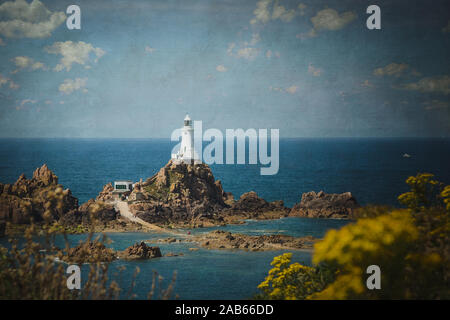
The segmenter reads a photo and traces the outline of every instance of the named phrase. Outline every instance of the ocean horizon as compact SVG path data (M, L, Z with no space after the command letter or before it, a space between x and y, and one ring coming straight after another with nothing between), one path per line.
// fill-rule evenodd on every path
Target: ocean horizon
M351 192L360 204L378 204L397 205L397 196L408 189L404 179L419 172L429 172L435 174L437 179L446 183L450 183L450 171L446 165L450 162L450 138L280 138L280 166L278 174L270 176L260 176L260 165L216 164L210 165L215 178L221 180L224 190L232 193L237 200L244 192L252 191L269 201L282 200L290 207L300 201L302 193L311 191L333 193ZM14 183L22 172L29 178L35 169L45 163L59 177L59 181L65 188L69 188L81 204L91 198L95 198L105 184L122 179L129 179L135 181L144 180L156 174L170 159L171 150L177 143L163 138L0 138L0 183ZM412 157L403 157L405 153Z

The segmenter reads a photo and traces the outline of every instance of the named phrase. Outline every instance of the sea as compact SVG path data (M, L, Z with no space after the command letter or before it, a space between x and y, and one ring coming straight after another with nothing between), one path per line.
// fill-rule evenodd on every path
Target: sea
M260 175L260 165L239 164L211 164L211 169L216 179L220 179L225 191L232 192L237 200L244 192L253 191L268 201L281 200L289 207L300 201L302 193L311 191L333 193L351 192L360 204L382 204L398 206L397 196L409 189L404 180L409 176L422 172L434 173L438 180L450 185L450 138L297 138L280 140L279 170L276 175ZM14 183L22 172L30 179L33 171L45 163L59 178L59 183L70 189L80 204L96 196L108 182L125 179L136 181L150 177L168 162L175 143L167 139L0 139L0 183ZM137 299L145 299L150 289L154 270L164 278L162 286L168 285L175 271L177 275L174 292L180 299L250 299L258 292L257 286L267 274L272 258L287 251L250 252L234 250L210 250L198 248L194 243L158 244L163 254L169 252L184 254L173 257L165 257L143 261L116 261L111 264L111 273L119 267L126 267L120 276L122 286L127 287L137 266L140 270L134 290ZM254 235L277 234L323 237L328 230L339 228L352 221L328 219L285 218L271 221L247 221L241 225L180 231L195 233L218 229ZM168 235L153 233L109 233L110 246L117 250L122 250L136 242L145 241L149 243ZM292 261L311 265L311 251L294 251ZM71 235L68 240L75 245L87 235ZM82 274L86 275L88 267L84 265ZM6 239L1 239L0 244L4 244Z

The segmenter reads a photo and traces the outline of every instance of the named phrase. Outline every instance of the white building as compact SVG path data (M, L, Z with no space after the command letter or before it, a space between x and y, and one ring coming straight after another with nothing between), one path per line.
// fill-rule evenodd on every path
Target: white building
M114 191L121 193L129 191L132 191L134 186L133 182L130 180L121 180L119 181L114 181Z
M192 121L187 114L184 121L184 126L181 130L181 134L182 138L179 151L175 154L172 154L172 159L183 162L188 163L200 163L199 157L194 148L194 129L192 125Z

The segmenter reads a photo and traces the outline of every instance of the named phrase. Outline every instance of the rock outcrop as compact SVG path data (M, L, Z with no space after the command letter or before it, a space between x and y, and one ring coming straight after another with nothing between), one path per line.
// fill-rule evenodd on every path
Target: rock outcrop
M110 262L117 259L117 253L112 249L105 246L102 242L96 241L91 241L89 242L85 242L75 247L68 249L65 253L60 256L60 259L68 263L74 263L78 264L83 263L108 262Z
M129 205L130 210L138 217L150 223L162 223L197 220L204 218L210 218L219 219L218 213L229 206L224 202L230 202L230 194L224 192L220 181L216 181L209 166L205 164L193 164L179 163L171 160L156 174L142 183L138 183L130 195L129 199L140 199Z
M103 223L105 224L116 220L119 214L114 207L114 205L100 200L96 201L92 199L90 199L79 207L78 210L72 210L67 213L61 217L60 222L65 225L76 225L83 224L87 225L93 222L94 220L98 223Z
M356 200L349 191L341 194L327 194L322 191L316 193L313 191L303 194L300 203L296 204L290 211L289 216L291 216L321 218L336 218L345 219L353 217L353 213L359 206Z
M37 222L44 220L44 213L47 212L47 218L57 220L69 211L78 209L78 202L77 198L73 197L69 189L64 190L62 185L58 184L58 178L45 164L34 171L32 179L27 179L23 173L14 184L0 184L0 220L10 221L17 224L26 224L33 220Z
M106 202L113 200L112 192L114 191L114 187L113 187L112 183L107 183L103 188L103 189L96 198L95 200L97 201L101 201Z
M161 257L162 255L159 247L154 247L146 245L144 242L140 242L133 245L118 253L118 257L122 259L129 260L135 260L148 259L152 258Z
M281 201L268 202L262 198L259 197L255 192L251 191L243 194L238 201L234 202L229 209L224 211L224 215L235 217L251 218L266 219L271 219L283 217L288 216L290 209L284 206L284 202L280 200Z
M253 251L277 250L286 249L298 249L311 248L315 240L313 237L295 237L284 235L269 235L253 236L241 234L236 234L219 230L216 230L211 232L194 236L188 240L199 243L201 247L212 249L239 249Z

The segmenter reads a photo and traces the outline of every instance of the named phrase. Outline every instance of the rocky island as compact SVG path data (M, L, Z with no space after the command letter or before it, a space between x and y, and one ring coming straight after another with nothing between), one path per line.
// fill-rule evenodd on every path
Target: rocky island
M45 164L34 171L32 179L27 179L23 173L14 184L0 184L0 236L4 233L6 221L14 225L25 225L31 223L55 223L67 232L86 232L95 225L94 231L98 232L159 230L168 231L174 228L196 228L241 223L246 219L275 219L291 216L321 218L331 218L348 219L359 206L352 194L348 192L341 194L331 194L310 192L302 194L301 201L291 209L285 206L283 201L268 202L252 191L243 194L236 201L232 194L224 191L220 180L215 179L209 166L203 163L187 163L170 160L158 173L144 181L136 182L124 202L114 196L114 189L111 183L107 184L95 199L91 199L82 205L78 205L78 199L72 195L71 191L58 184L58 178ZM125 207L126 212L120 212Z
M162 255L159 247L155 247L149 246L143 242L136 243L122 251L117 251L107 247L100 241L95 240L93 241L87 241L75 247L64 250L57 249L59 259L68 263L74 263L79 264L83 263L106 262L110 262L117 259L130 260L142 260L155 258L163 256Z
M249 251L262 251L288 249L288 250L311 249L313 244L317 239L310 236L304 237L295 237L284 235L267 235L255 236L233 233L220 230L215 230L210 232L189 237L185 239L167 238L158 240L159 243L188 242L198 243L202 247L208 249L237 249Z

